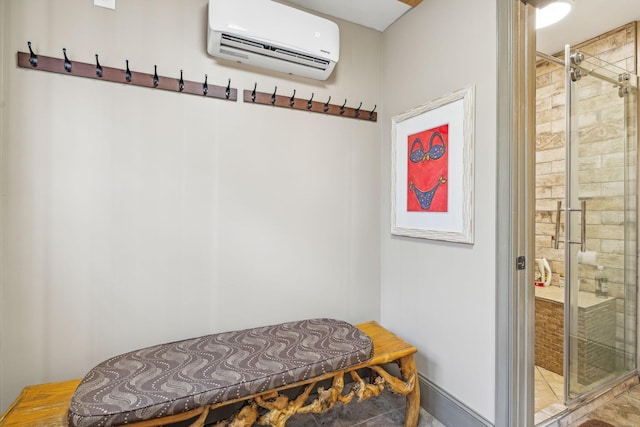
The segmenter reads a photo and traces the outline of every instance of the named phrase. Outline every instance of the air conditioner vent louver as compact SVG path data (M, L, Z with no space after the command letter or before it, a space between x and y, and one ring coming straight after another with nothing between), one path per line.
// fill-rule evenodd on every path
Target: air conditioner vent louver
M259 49L264 49L264 44L257 42L228 34L223 33L221 36L223 40L225 40L247 45L252 46Z
M296 52L279 48L274 48L275 51L289 56L301 59L307 61L314 62L321 65L326 66L330 63L329 61L314 57L313 57Z
M252 40L236 36L230 34L222 33L221 47L233 47L237 49L245 50L262 55L274 56L275 53L280 59L323 70L330 64L330 61L315 57L291 50L289 50Z
M339 27L333 22L271 0L209 0L209 21L207 51L213 56L255 66L325 81L330 75L339 59ZM266 15L272 18L265 19Z

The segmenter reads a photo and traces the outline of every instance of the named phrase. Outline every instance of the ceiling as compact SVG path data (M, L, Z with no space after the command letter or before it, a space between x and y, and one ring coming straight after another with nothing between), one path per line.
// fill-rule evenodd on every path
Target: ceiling
M562 21L546 28L538 30L537 41L537 49L545 53L552 54L562 51L565 44L575 44L585 41L633 21L640 20L640 0L575 0L575 5L571 13ZM285 0L289 3L365 26L382 32L401 16L411 10L412 6L419 4L422 0ZM425 3L448 0L424 0Z
M311 10L335 17L371 28L382 32L391 24L408 11L414 6L423 0L286 0L286 2Z
M548 27L538 30L537 35L537 50L549 54L554 54L564 50L564 44L577 44L583 42L633 21L640 21L640 0L575 0L575 6L569 15L561 21Z

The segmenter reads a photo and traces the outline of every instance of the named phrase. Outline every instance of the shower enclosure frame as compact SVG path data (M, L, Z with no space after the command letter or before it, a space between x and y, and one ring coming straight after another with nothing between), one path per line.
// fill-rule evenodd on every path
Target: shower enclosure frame
M626 351L627 341L624 342L625 372L593 387L582 393L572 393L571 386L572 380L571 351L572 329L576 328L571 322L578 305L578 292L572 292L573 276L576 275L574 245L579 245L582 252L586 251L586 203L583 199L577 207L572 202L572 195L577 192L573 187L572 156L576 155L577 146L574 147L572 122L573 116L573 83L579 79L573 73L582 71L591 76L619 88L619 96L624 98L624 112L625 154L627 149L629 135L627 110L629 106L628 85L635 89L635 109L632 115L635 119L634 135L637 147L638 125L638 110L637 97L638 92L637 75L634 82L624 81L621 74L617 81L594 70L585 70L572 59L571 46L565 45L565 61L537 51L537 56L564 67L565 75L565 157L565 203L563 208L565 223L564 243L565 273L566 286L565 291L564 340L564 405L571 406L589 399L614 385L638 374L638 317L637 313L638 297L636 290L638 280L637 276L638 260L637 251L638 231L634 234L633 255L628 255L628 237L625 231L625 256L624 278L625 290L624 333L627 334L626 323L628 319L627 309L629 308L628 269L626 263L631 258L635 268L629 270L634 273L633 281L634 292L632 292L635 324L636 325L634 338L635 352L633 360L635 366L629 367ZM572 213L580 212L579 231L580 239L572 239L572 233L577 227L573 225ZM558 248L558 243L564 241L559 239L561 202L558 202L556 225L555 247ZM625 222L627 219L628 211L626 203L629 198L628 189L628 166L625 158ZM633 208L635 218L638 211L637 201ZM637 165L638 151L636 147L634 165ZM634 186L637 187L638 175L634 177ZM637 189L633 195L637 200Z

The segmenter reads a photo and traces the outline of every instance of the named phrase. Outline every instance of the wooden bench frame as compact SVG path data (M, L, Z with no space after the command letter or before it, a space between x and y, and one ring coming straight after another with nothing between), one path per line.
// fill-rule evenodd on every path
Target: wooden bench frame
M247 402L242 408L228 419L216 423L213 427L251 427L254 423L275 427L284 427L287 420L296 413L325 413L338 402L348 404L355 398L360 401L377 396L387 387L394 392L406 396L405 427L417 427L420 407L420 391L414 357L417 349L373 321L357 325L359 329L371 337L374 345L374 356L364 363L276 389L166 417L129 424L135 427L149 427L193 419L192 427L203 427L210 410L240 402ZM0 426L68 427L67 414L70 400L80 380L38 385L26 387L12 405L0 418ZM330 380L332 385L327 389L317 388L317 397L308 404L308 399L319 381ZM401 378L391 375L382 365L393 362L399 365ZM299 393L293 400L279 392L296 387L301 388ZM365 368L371 369L370 382L365 382L356 371ZM349 374L355 384L345 393L344 374Z

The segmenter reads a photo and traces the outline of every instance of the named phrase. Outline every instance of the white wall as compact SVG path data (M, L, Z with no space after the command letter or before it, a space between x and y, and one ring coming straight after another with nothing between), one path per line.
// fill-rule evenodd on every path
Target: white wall
M27 51L27 40L40 55L60 57L65 46L72 61L92 62L98 52L102 65L123 68L126 58L134 71L152 72L155 63L159 74L177 78L182 68L186 80L201 80L207 72L210 84L225 85L229 77L233 87L271 92L276 84L280 93L325 100L331 95L335 104L347 98L349 106L382 104L382 36L378 32L342 22L341 60L329 82L318 82L216 61L206 54L206 0L152 0L118 1L116 12L92 6L90 0L3 0L0 7L3 85L1 141L2 217L2 267L0 290L0 411L5 410L25 385L79 377L105 358L133 348L225 330L316 316L338 317L355 323L380 317L380 180L381 124L248 104L222 101L16 68L16 51Z
M382 269L381 318L386 327L396 331L418 347L418 368L429 380L491 422L495 419L495 353L496 153L496 0L450 0L446 1L425 1L390 27L383 35L384 62L383 81L385 106L384 113L382 161ZM400 237L390 235L390 167L391 133L390 122L392 117L470 84L476 86L475 155L475 242L474 246Z

